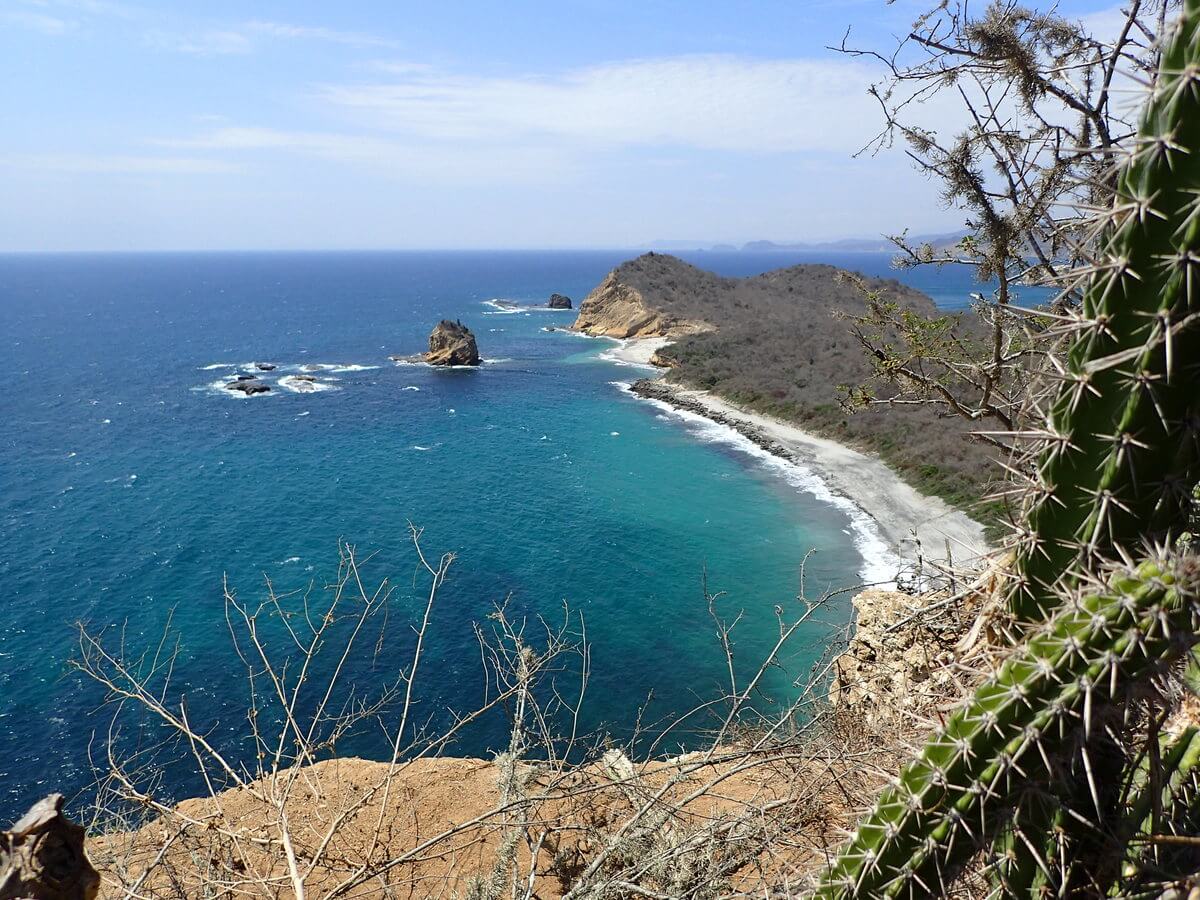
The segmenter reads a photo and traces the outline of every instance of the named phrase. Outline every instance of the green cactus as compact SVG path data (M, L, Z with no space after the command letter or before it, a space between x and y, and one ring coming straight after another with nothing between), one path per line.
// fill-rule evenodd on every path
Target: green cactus
M1127 822L1133 827L1122 843L1122 853L1114 858L1121 870L1109 889L1109 896L1130 898L1143 896L1156 897L1161 893L1158 884L1144 884L1146 873L1168 873L1179 868L1172 859L1179 854L1179 848L1151 843L1150 836L1164 834L1181 835L1194 834L1200 823L1200 809L1195 805L1200 793L1200 728L1190 725L1177 734L1165 735L1154 743L1157 759L1151 760L1148 753L1135 771L1127 801Z
M1200 390L1200 274L1200 0L1185 0L1179 26L1164 47L1158 80L1144 110L1135 147L1120 172L1113 207L1104 224L1100 251L1083 298L1081 316L1058 394L1050 409L1024 521L1018 529L1010 610L1019 623L1041 621L1058 604L1058 591L1079 575L1150 543L1166 544L1186 529L1191 492L1200 477Z
M987 846L1027 847L1056 833L1030 823L1053 818L1065 805L1055 798L1066 760L1086 751L1088 738L1109 711L1122 708L1130 693L1175 663L1194 643L1200 627L1200 561L1190 556L1181 560L1150 562L1113 577L1107 590L1090 593L1064 605L1022 645L926 745L920 757L904 769L897 784L885 793L824 877L815 895L820 898L937 896L965 862ZM1031 868L1018 853L1004 853L995 871L1007 895L1020 895L1037 880L1061 881L1047 860L1055 855L1073 861L1073 854L1040 852ZM1072 825L1068 809L1060 828Z
M1065 370L1042 433L1024 522L1019 528L1009 600L1015 643L1006 662L957 711L883 796L821 880L816 897L937 896L969 860L982 859L999 896L1139 896L1197 865L1197 848L1161 838L1200 825L1200 740L1194 731L1134 741L1133 732L1162 724L1148 713L1200 637L1200 565L1192 542L1178 541L1189 526L1192 490L1200 479L1200 215L1200 0L1184 0L1179 26L1164 46L1159 76L1145 107L1135 147L1119 173L1113 209L1101 227L1101 252L1088 281ZM1158 559L1110 577L1104 589L1084 592L1121 561L1144 553L1159 546Z

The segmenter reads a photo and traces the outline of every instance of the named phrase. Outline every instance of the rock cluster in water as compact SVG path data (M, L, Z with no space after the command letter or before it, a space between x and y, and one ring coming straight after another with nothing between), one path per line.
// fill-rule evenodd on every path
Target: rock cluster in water
M254 376L248 375L240 375L224 386L229 391L239 392L249 396L255 394L266 393L272 391L270 385Z
M552 293L548 301L547 306L551 309L560 309L569 310L573 308L572 300L567 296L557 293Z
M434 329L429 338L429 350L423 357L424 361L432 365L447 366L478 366L481 361L475 338L471 331L459 321L441 320Z

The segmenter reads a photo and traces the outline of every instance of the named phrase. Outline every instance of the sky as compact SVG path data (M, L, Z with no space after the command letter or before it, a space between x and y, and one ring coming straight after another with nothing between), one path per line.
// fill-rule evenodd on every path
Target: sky
M0 251L53 250L555 248L643 246L654 241L826 240L898 231L939 232L961 228L961 215L938 204L936 187L915 172L899 149L855 159L854 153L880 129L879 110L865 91L879 71L829 49L847 32L864 47L890 47L925 4L916 0L791 0L760 2L582 0L578 2L360 0L275 2L140 3L111 0L0 0ZM1111 3L1067 2L1058 7L1070 16L1104 15Z

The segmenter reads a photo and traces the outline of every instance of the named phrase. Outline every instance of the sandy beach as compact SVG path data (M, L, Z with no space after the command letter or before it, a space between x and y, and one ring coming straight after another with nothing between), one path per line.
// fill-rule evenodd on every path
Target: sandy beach
M849 499L873 520L890 551L908 562L916 556L916 541L920 542L923 557L932 560L946 560L947 546L954 563L970 563L990 551L982 525L940 499L917 492L879 459L804 431L790 423L740 408L708 392L682 389L658 380L651 391L638 391L639 395L664 402L731 426L769 451L811 469L835 494ZM645 367L649 371L662 371L648 365L651 355L670 340L662 338L625 341L605 355L617 362Z

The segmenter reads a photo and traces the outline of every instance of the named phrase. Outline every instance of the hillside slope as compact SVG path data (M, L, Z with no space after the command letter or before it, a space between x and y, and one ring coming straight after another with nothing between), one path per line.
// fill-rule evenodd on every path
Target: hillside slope
M871 371L863 351L840 315L865 313L866 304L859 288L845 278L845 272L829 265L799 265L741 279L720 277L667 254L649 253L617 266L582 303L574 328L586 333L618 337L668 336L675 341L657 354L656 361L671 367L668 381L692 388L710 390L734 403L793 422L808 430L879 455L914 487L972 511L996 472L987 446L969 437L967 423L920 406L879 406L849 415L839 404L839 386L860 383ZM931 298L894 280L862 278L869 288L922 315L937 312Z

